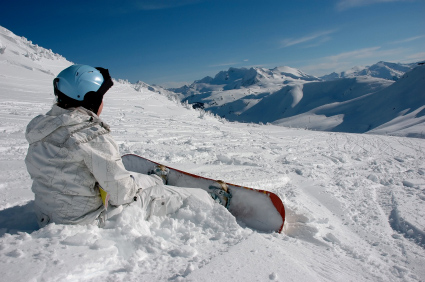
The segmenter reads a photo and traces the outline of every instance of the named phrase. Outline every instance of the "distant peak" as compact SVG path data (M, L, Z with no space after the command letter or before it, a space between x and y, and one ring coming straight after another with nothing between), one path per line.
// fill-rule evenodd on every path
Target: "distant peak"
M337 76L333 74L326 75L321 77L321 79L326 80L331 80L339 78L350 78L362 76L366 76L383 79L396 81L403 76L403 74L411 70L415 66L414 62L413 64L391 63L391 62L380 61L370 66L357 66L353 67L349 70L342 72Z

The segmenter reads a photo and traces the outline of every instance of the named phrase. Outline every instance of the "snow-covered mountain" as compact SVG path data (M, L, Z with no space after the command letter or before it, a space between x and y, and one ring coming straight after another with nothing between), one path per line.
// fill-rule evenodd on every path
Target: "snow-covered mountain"
M189 86L185 86L177 89L169 89L172 91L184 95L183 102L187 102L197 108L202 108L230 120L245 121L238 118L238 116L259 102L265 97L279 90L286 85L301 85L308 82L319 81L317 77L306 74L299 70L285 66L272 69L258 68L231 68L227 71L220 71L214 78L210 77L206 77L193 83Z
M58 55L33 61L34 54L50 52L10 33L1 33L2 51L0 57L0 277L7 282L34 281L237 281L408 281L417 282L425 280L425 145L423 140L401 137L323 132L248 123L232 123L174 101L141 83L139 87L125 81L117 81L105 97L105 106L101 117L110 127L121 153L135 153L185 171L250 187L255 187L278 194L284 202L287 216L283 234L257 232L240 224L220 204L212 207L186 205L170 217L154 217L145 222L143 212L135 206L126 207L122 214L108 220L106 227L51 224L39 229L33 212L34 196L31 190L31 180L26 170L24 160L28 145L24 135L26 126L33 117L50 110L53 98L52 77L71 63ZM347 92L344 96L357 97L362 87L374 90L356 79L352 82L352 93ZM291 104L295 107L304 101L295 90ZM411 77L420 79L415 72L398 81L409 85ZM332 98L338 101L348 101L342 94ZM323 91L339 87L330 83ZM310 87L310 83L303 83L303 89Z
M307 106L303 107L306 111L275 121L276 124L295 127L303 126L315 129L343 132L386 134L425 138L425 66L418 66L384 89L366 92L367 94L352 98L331 103L324 103L320 106L308 108ZM305 93L312 91L317 94L316 84L306 85ZM341 79L330 83L344 82L352 79ZM370 81L365 84L370 85Z
M361 76L367 76L395 81L402 77L405 73L413 69L418 63L405 64L399 63L393 63L381 61L373 65L364 67L354 67L350 70L339 73L334 72L330 74L320 77L320 79L327 81L342 78L351 78Z
M183 94L187 97L200 94L211 93L218 91L222 91L257 87L262 88L270 88L274 89L283 85L296 81L318 81L318 78L304 73L302 71L289 67L283 66L285 67L277 67L273 69L268 69L255 67L247 69L248 68L229 68L229 70L220 72L213 78L209 76L195 82L189 86L184 86L180 88L169 89L174 92ZM190 98L188 100L190 103Z
M278 91L270 94L265 97L254 106L243 113L239 115L238 119L248 122L273 122L280 119L295 116L315 109L327 105L338 103L343 103L348 101L357 99L363 96L385 88L393 83L384 79L349 78L333 81L327 82L317 82L295 85L289 85L284 87ZM321 130L330 130L331 128L321 128Z
M183 100L193 105L211 112L232 121L263 123L271 122L284 126L307 128L318 130L352 132L363 133L378 127L387 129L373 131L374 133L393 134L408 136L423 137L424 125L420 116L409 115L403 118L398 117L425 106L425 100L421 89L425 89L420 75L423 71L422 67L415 68L413 75L403 74L411 72L417 64L402 65L381 62L365 69L347 72L342 75L335 75L335 79L324 81L292 68L284 67L269 70L260 68L242 69L231 68L227 71L220 72L214 78L208 77L194 82L192 85L173 90L185 96ZM393 102L393 107L382 107L382 103L389 100ZM410 104L396 104L400 101L415 101ZM364 99L372 94L380 99ZM359 113L362 117L354 117L351 113ZM367 107L363 106L360 101L366 101ZM395 84L393 88L388 88L391 84ZM395 82L398 78L404 80ZM391 127L385 126L390 123Z

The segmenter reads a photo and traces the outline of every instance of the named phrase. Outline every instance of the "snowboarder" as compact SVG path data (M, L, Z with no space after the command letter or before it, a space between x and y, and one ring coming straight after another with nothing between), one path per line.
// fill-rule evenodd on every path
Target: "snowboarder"
M29 173L33 181L32 190L35 195L35 210L40 228L51 222L62 224L95 224L102 226L107 219L121 212L126 205L138 205L146 211L146 219L152 215L164 215L174 212L181 207L185 198L192 197L208 205L215 203L208 193L201 189L191 188L178 188L164 185L162 177L166 177L166 172L158 168L157 174L148 175L129 172L124 168L118 147L110 134L110 127L99 118L103 108L103 96L114 84L107 69L95 68L85 65L72 65L61 72L53 81L54 91L57 102L47 114L35 117L27 126L26 135L29 146L25 162ZM101 192L106 191L110 201L102 201Z

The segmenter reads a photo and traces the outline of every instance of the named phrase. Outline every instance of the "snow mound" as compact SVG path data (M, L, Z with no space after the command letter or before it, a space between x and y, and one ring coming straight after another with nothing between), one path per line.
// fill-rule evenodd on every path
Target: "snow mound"
M16 235L4 235L0 247L3 257L12 262L19 259L19 263L12 263L3 279L7 281L24 281L30 277L43 280L48 280L54 277L54 280L84 280L95 277L99 281L103 279L112 279L116 281L123 281L129 278L134 279L132 272L143 272L143 280L155 281L173 279L186 276L196 269L193 264L188 264L188 260L202 261L208 260L211 255L224 250L244 240L252 231L239 227L234 218L223 208L217 205L211 210L191 204L187 203L176 215L165 218L154 218L148 222L139 219L145 216L138 207L129 207L120 215L108 222L107 226L103 230L93 226L66 226L52 224L42 229L29 234L20 232ZM32 266L24 272L19 271L23 265ZM79 265L76 270L68 265ZM71 250L73 257L68 257ZM40 258L34 261L34 257ZM18 247L14 243L19 243Z

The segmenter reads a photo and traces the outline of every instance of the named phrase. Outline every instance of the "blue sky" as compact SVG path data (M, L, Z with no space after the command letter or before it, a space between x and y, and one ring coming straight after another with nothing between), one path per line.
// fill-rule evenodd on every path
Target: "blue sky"
M393 62L415 62L425 59L425 0L302 0L294 1L272 0L156 0L136 1L132 0L52 1L27 1L15 0L3 2L0 12L0 25L19 35L27 38L34 43L60 54L72 62L110 68L113 77L127 79L133 82L140 80L150 84L157 84L169 87L182 85L232 67L249 67L256 66L270 68L284 65L294 67L313 75L320 75L346 70L354 66L369 65L382 60Z

